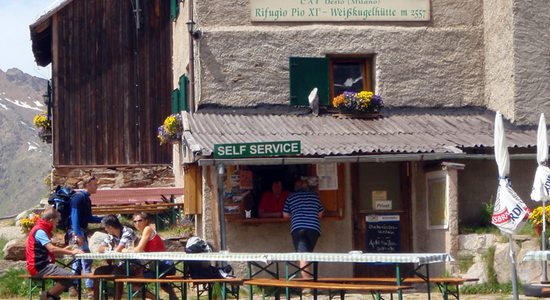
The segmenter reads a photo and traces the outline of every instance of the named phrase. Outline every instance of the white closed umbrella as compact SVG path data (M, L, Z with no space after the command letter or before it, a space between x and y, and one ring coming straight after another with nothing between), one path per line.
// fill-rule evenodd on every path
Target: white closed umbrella
M509 253L511 261L511 269L514 299L518 300L517 275L515 265L515 256L513 246L512 234L524 224L529 214L529 209L512 188L510 180L508 176L510 163L501 112L497 112L495 117L494 138L494 147L495 159L498 167L499 177L499 185L497 191L495 203L492 218L492 223L502 231L509 235L510 247Z
M530 196L533 201L542 202L543 219L541 240L542 250L546 250L546 243L545 239L546 235L546 225L545 202L550 199L550 191L549 193L550 186L546 184L550 182L550 168L547 167L548 153L547 131L545 117L543 113L541 113L537 133L537 158L538 166L535 175L532 191ZM543 276L543 280L547 282L547 267L546 262L542 262Z

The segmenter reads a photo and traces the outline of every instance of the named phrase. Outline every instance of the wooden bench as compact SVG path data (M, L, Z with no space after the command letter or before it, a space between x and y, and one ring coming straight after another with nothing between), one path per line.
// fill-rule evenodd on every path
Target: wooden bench
M100 189L90 196L93 205L97 206L106 205L128 205L142 203L174 203L175 197L182 196L184 191L182 187L156 187L154 188L128 188L106 189Z
M370 284L358 282L355 283L341 282L313 281L309 280L295 280L273 279L259 278L257 279L249 279L244 281L244 285L251 285L261 287L290 288L306 289L319 290L340 291L340 298L344 299L345 295L345 291L363 291L370 292L377 297L375 299L381 299L381 293L388 293L392 294L404 289L412 288L410 286L396 285Z
M93 206L92 211L94 215L124 214L132 214L140 212L145 212L155 214L164 212L168 212L173 209L183 209L183 203L158 203L156 204L148 204L126 205L111 205Z
M164 214L168 214L169 222L173 226L176 221L176 211L181 211L183 207L183 203L175 203L176 197L182 196L184 192L183 188L179 187L156 187L154 188L131 188L109 189L98 190L90 196L92 203L92 212L96 215L119 214L132 214L140 212L144 212L152 214L156 216L156 226L161 226L161 219L160 215Z
M113 275L95 275L91 274L71 275L56 275L36 276L32 276L28 274L23 274L18 276L20 278L29 280L29 299L32 300L32 292L34 289L33 285L33 281L39 281L41 284L41 291L46 291L46 280L51 280L55 281L64 280L79 280L77 285L78 297L79 300L81 299L81 287L80 280L87 279L98 280L99 284L99 291L103 291L98 299L107 299L106 295L107 291L106 289L105 282L109 280L114 281L116 277Z
M448 299L448 295L451 295L458 299L460 298L459 290L459 286L464 284L466 282L474 282L479 280L476 278L444 277L430 277L430 283L436 284L443 295L443 299ZM316 280L319 282L350 283L377 283L392 284L397 282L397 278L385 277L376 277L354 278L323 277ZM403 279L400 283L407 284L415 284L426 283L425 279L418 277L409 277ZM449 286L455 286L454 290L450 289ZM304 279L296 279L300 281Z
M205 290L208 294L208 299L212 299L212 289L214 284L222 284L222 300L226 299L227 289L227 285L236 286L237 290L229 290L232 295L238 299L239 299L239 291L238 287L243 284L243 279L239 278L202 279L184 278L180 276L174 275L156 279L139 277L129 278L119 278L115 279L115 282L132 283L137 283L141 284L146 283L153 283L157 284L168 283L174 285L181 291L182 299L187 299L187 284L202 285L206 286L206 288L202 290L197 288L197 300ZM182 285L177 286L178 283Z

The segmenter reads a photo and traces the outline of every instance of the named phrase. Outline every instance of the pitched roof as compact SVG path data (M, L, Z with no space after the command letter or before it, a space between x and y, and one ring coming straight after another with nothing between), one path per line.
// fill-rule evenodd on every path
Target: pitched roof
M29 26L32 44L32 49L36 63L40 66L46 66L52 61L51 44L52 40L51 29L51 17L61 10L67 5L73 1L71 0L57 0L50 4L44 13Z
M489 147L493 147L493 125L495 113L484 109L474 108L454 108L450 109L424 108L401 108L384 110L383 117L376 119L356 119L338 118L333 115L327 114L316 117L310 114L257 114L259 111L233 109L203 110L191 115L184 112L185 141L196 155L207 157L212 155L215 144L301 140L302 154L306 156L338 156L347 155L433 153L466 153L472 149ZM515 126L506 122L506 135L509 147L528 148L536 146L536 128Z

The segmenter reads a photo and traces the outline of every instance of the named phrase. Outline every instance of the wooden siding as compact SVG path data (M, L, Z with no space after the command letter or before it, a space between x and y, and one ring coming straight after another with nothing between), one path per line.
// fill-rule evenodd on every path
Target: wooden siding
M110 166L166 164L171 162L171 146L159 146L156 129L171 112L172 68L170 8L170 1L154 0L141 0L141 28L136 32L135 18L132 5L133 1L88 0L72 2L52 17L52 74L54 94L53 115L54 141L54 166L88 165L93 166Z

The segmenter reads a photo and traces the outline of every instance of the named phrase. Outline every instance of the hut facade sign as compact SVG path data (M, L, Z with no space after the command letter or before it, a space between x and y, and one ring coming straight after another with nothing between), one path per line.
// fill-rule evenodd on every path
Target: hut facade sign
M272 142L248 143L220 144L214 144L214 158L233 158L256 157L276 156L297 155L301 154L301 141L276 141Z
M430 0L279 0L275 1L271 0L251 0L251 20L257 22L306 22L323 21L332 22L355 21L430 21Z

